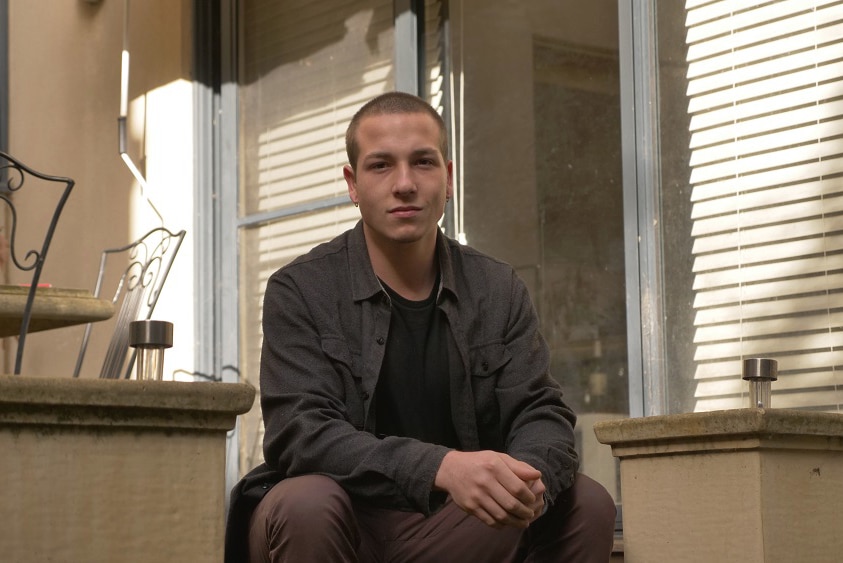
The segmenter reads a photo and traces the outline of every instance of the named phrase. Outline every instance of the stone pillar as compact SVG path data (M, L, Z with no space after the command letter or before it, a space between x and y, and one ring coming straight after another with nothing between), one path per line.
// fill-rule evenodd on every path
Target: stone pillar
M595 423L594 430L599 442L611 445L613 454L620 459L621 488L624 532L624 554L626 563L646 563L679 561L760 563L835 562L843 558L843 443L843 415L780 409L740 409L725 411L648 417Z
M22 563L51 561L108 562L221 562L223 558L226 432L234 427L237 415L246 412L253 403L255 391L250 385L221 383L50 378L0 376L0 560Z

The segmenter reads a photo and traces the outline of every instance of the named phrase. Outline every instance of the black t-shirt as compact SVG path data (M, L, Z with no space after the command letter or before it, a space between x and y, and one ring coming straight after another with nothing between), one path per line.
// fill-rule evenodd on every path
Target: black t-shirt
M392 315L387 345L375 396L377 413L376 423L378 435L404 436L449 447L458 447L458 440L452 421L450 401L450 380L448 370L448 325L444 314L436 305L438 279L430 296L421 301L413 301L403 298L383 283L392 300Z

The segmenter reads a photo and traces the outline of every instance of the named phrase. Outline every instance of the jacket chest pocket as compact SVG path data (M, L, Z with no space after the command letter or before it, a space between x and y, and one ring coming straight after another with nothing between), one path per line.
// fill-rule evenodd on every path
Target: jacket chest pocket
M499 441L501 433L500 424L500 411L496 394L499 376L512 359L511 354L502 341L496 341L472 348L469 354L469 366L476 413L481 441L486 443Z
M343 387L344 396L340 399L344 401L346 419L358 429L362 429L364 424L363 386L360 371L361 355L352 353L345 341L339 338L322 338L322 350L331 363Z
M470 352L470 368L472 377L483 378L495 376L505 366L511 361L511 356L508 350L502 341L496 341L472 348Z

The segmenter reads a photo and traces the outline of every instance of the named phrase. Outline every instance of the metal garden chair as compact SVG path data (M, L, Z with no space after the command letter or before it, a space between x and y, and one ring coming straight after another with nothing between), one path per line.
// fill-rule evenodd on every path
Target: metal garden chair
M108 278L116 272L119 277L112 299L116 312L116 319L104 362L100 371L99 378L130 378L137 351L130 349L130 322L137 320L150 319L176 255L186 234L184 230L174 233L163 227L152 230L127 246L103 250L94 295L101 298ZM85 330L73 377L79 377L90 340L93 326L88 324Z
M0 198L5 204L9 213L6 228L8 243L8 255L11 264L21 271L31 273L28 283L28 291L18 337L14 374L20 374L26 338L29 331L33 305L48 251L61 213L74 185L74 180L65 177L53 176L35 171L5 152L0 152ZM49 220L44 236L36 235L33 242L22 242L18 240L19 233L18 211L15 204L16 195L23 189L27 182L39 191L43 188L55 188L58 193L57 202L48 214ZM27 197L31 197L43 208L46 198L39 196L37 200L28 195L33 190L27 190Z

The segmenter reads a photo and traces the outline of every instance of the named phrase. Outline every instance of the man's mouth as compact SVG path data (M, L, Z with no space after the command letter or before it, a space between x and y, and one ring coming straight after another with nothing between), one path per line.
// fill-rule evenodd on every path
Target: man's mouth
M414 206L401 206L399 207L393 208L388 212L395 216L411 216L416 214L422 209Z

